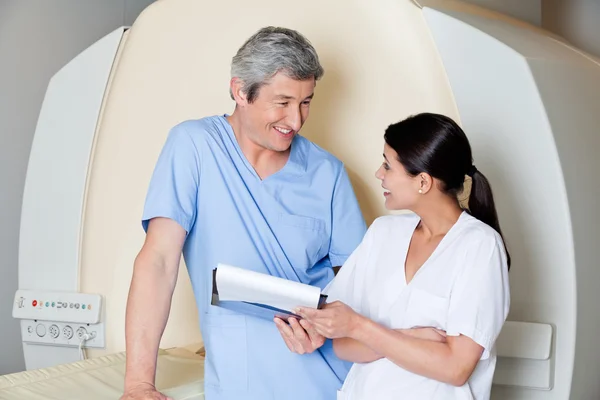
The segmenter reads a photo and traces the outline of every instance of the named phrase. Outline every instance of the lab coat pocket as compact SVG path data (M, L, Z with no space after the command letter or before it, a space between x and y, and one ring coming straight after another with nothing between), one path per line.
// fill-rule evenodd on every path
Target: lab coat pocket
M325 221L317 218L292 214L280 213L277 221L276 234L285 252L292 261L292 265L304 266L306 268L310 268L320 259L326 255L321 253L323 249L328 248L328 238L325 227Z
M205 337L206 354L205 383L210 386L217 387L221 390L231 390L242 391L247 389L248 383L248 361L246 335L246 324L244 315L214 314L204 314L205 320L205 327L204 331Z
M414 287L412 287L405 315L405 320L403 325L408 328L419 327L433 327L438 329L445 330L447 320L448 304L448 299L431 293L425 290Z

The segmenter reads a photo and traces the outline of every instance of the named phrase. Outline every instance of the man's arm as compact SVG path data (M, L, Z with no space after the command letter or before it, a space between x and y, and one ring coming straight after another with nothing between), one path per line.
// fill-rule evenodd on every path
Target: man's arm
M126 362L125 393L122 399L163 399L162 395L148 393L154 391L157 356L160 341L168 319L173 292L176 284L182 248L186 237L186 232L178 223L166 218L155 218L150 221L145 242L135 261L133 275L127 303L126 320L126 347L127 353Z

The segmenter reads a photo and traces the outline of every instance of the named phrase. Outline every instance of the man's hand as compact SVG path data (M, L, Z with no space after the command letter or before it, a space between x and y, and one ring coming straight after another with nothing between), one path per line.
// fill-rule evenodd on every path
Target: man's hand
M119 400L172 400L171 398L164 395L157 391L155 387L150 384L144 383L136 386L131 389L125 391L123 395Z
M315 329L311 324L304 320L299 321L295 318L288 318L289 325L279 318L274 319L275 323L289 350L299 354L311 353L322 346L326 339L321 335L317 333Z

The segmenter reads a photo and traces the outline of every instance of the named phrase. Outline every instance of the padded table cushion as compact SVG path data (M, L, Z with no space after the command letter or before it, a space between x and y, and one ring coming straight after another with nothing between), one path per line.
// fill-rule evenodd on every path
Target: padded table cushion
M125 353L121 352L93 359L36 370L27 371L0 376L0 400L6 400L116 400L121 396L123 389L125 369ZM204 366L204 357L183 348L176 348L169 350L160 350L158 358L156 384L160 391L176 400L204 400L203 386Z

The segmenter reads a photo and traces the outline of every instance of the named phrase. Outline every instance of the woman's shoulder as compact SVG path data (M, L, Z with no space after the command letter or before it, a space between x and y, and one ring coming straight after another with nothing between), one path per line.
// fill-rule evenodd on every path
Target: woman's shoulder
M463 220L461 232L461 236L475 242L497 242L501 243L502 239L499 233L489 225L482 221L474 217L465 211L461 217Z
M454 241L454 245L461 249L470 257L478 258L479 257L488 257L492 254L500 254L503 260L506 256L506 251L503 238L496 230L484 222L474 217L467 213L465 213L463 222L457 240Z
M411 212L406 212L406 213L390 215L386 215L376 218L370 226L369 229L376 233L386 233L395 232L412 231L420 219L417 215Z

